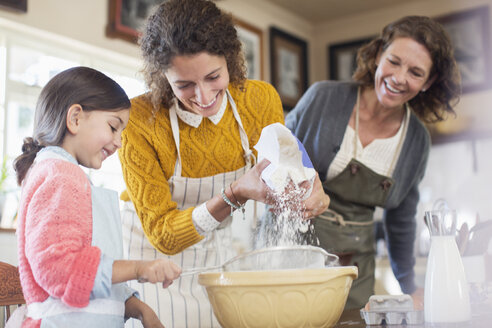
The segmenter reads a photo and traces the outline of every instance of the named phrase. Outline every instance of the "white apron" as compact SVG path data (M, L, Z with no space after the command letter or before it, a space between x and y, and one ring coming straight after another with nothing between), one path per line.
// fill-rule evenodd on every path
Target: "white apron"
M196 267L205 267L218 265L223 263L228 259L236 255L233 246L231 224L232 218L230 217L223 221L216 230L210 233L201 241L187 248L177 255L169 256L161 253L154 248L146 238L139 219L131 202L126 202L122 214L124 251L128 259L151 260L164 257L168 258L185 269ZM178 278L169 288L164 289L158 284L139 284L133 281L129 284L139 292L142 300L152 307L166 328L197 327L220 327L214 315L205 289L197 283L197 275L189 275ZM178 209L184 209L198 205L207 201L219 193L224 188L241 176L251 167L252 152L249 147L249 142L234 101L227 90L227 95L235 118L238 123L242 147L245 154L246 165L238 170L201 178L187 178L181 176L181 167L178 119L174 105L170 109L170 116L171 126L178 154L174 175L169 180L169 184L172 198L178 205ZM255 205L253 201L248 201L245 214L251 217L255 211ZM129 320L125 327L142 327L140 322L135 320ZM235 221L244 219L241 212L234 212Z
M81 308L69 307L56 298L50 296L43 302L31 303L28 307L28 316L37 319L42 319L41 327L69 327L73 328L84 327L102 327L106 328L115 327L119 328L124 326L125 301L129 291L125 283L112 284L110 296L106 298L91 299L87 307ZM92 232L92 245L100 248L102 253L114 259L121 259L123 254L119 204L117 192L92 185L91 190L93 223Z

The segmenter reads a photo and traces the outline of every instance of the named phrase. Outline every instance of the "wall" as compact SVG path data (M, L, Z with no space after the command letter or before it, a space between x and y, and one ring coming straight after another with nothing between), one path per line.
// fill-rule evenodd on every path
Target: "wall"
M316 26L315 43L311 46L314 53L314 62L316 66L314 81L322 80L327 78L327 65L328 61L327 48L329 44L369 37L379 34L383 26L396 19L406 15L426 15L434 17L485 5L492 6L492 0L470 0L466 1L454 0L434 0L430 1L409 1L402 5L397 5L374 11L342 18L338 20L323 23ZM492 90L463 94L459 104L455 107L459 120L451 118L443 125L443 129L451 129L465 122L477 132L491 132L489 127L492 122L492 111L489 107L492 102ZM492 7L490 13L492 15Z
M317 67L312 63L316 63L313 47L315 41L313 37L313 33L315 28L313 24L307 20L301 18L273 4L260 0L224 0L217 2L219 7L229 12L234 16L262 30L263 32L263 39L264 51L263 55L264 71L264 79L270 82L269 47L268 31L270 26L274 26L288 33L305 40L308 44L309 81L313 83Z
M223 0L216 2L220 7L242 20L263 30L264 54L264 80L270 80L269 66L268 29L273 25L308 41L310 83L327 78L327 44L376 35L385 24L404 15L413 14L436 16L482 5L492 5L492 0L450 0L410 1L402 5L390 6L384 9L346 17L316 25L276 6L260 0ZM453 206L470 208L481 213L484 218L492 218L491 202L488 191L492 178L487 171L491 166L492 160L486 153L491 141L479 140L447 144L433 147L425 180L422 184L423 195L419 215L438 197L446 197ZM64 39L81 47L89 47L96 51L107 50L109 54L116 54L133 62L139 62L139 50L137 46L126 41L106 38L105 31L108 18L108 0L30 0L27 14L19 14L0 10L0 28L7 20L19 28L41 29L56 38ZM460 120L473 122L473 128L477 130L488 130L492 120L492 90L464 94L456 109Z
M32 0L28 2L28 9L27 13L18 13L0 10L0 16L11 21L70 38L94 46L110 50L133 57L139 57L138 47L128 42L117 39L109 39L105 37L105 30L108 18L108 5L109 1L101 0L86 0L82 1L74 0Z
M58 44L69 45L71 49L79 49L103 56L112 60L116 60L127 68L137 70L141 67L140 51L137 45L120 39L107 38L105 34L108 18L109 0L28 0L28 13L18 13L4 10L0 10L0 28L9 31L25 31L41 38L54 41ZM233 16L262 30L263 34L263 71L265 80L270 80L268 38L268 28L273 25L313 44L312 37L313 26L308 22L283 9L259 0L224 0L216 2L223 10L230 12ZM2 233L0 237L0 244L2 251L0 255L0 260L15 264L16 260L14 234ZM312 56L313 52L308 49L308 54ZM312 70L310 76L315 75ZM311 57L308 62L313 62Z
M140 54L138 47L130 42L118 39L110 39L105 36L105 31L108 19L109 0L37 0L28 2L28 13L18 13L0 10L0 18L15 22L66 37L97 47L135 58L139 58ZM260 0L223 0L217 2L218 6L230 13L235 17L262 30L263 34L263 63L264 79L270 81L268 29L272 25L307 41L310 46L314 43L313 34L314 26L309 22L283 9ZM309 63L314 63L314 52L308 48ZM315 73L314 69L315 65L310 65L310 81Z
M434 145L431 150L426 175L420 186L421 196L417 217L419 228L417 243L418 254L425 255L428 250L428 235L422 219L425 211L431 209L436 199L443 198L447 200L450 206L459 210L459 225L466 221L471 228L476 222L478 217L482 220L492 220L492 206L490 195L490 185L492 185L492 176L489 172L492 162L490 150L492 131L492 89L463 94L456 108L457 118L451 117L441 125L442 129L450 131L456 128L465 128L477 135L486 135L484 137ZM313 48L317 68L314 80L326 79L327 67L327 44L368 37L378 34L384 25L404 15L426 15L434 17L486 5L492 8L492 0L471 0L467 1L451 0L434 0L430 1L410 1L402 5L396 5L383 9L324 23L317 26Z
M450 207L458 211L458 229L466 222L470 228L481 222L492 219L492 206L490 188L492 184L492 174L489 170L492 166L492 155L490 151L492 144L492 89L463 94L456 108L457 117L449 119L439 126L444 130L465 129L483 137L434 145L431 150L425 178L420 185L421 197L416 216L418 227L416 243L416 254L423 257L417 260L416 272L418 285L423 286L425 270L425 258L430 246L429 234L423 220L425 210L432 209L434 202L440 198L446 199ZM312 80L316 81L327 79L327 46L331 43L337 43L377 35L384 25L404 15L426 15L434 17L486 5L490 7L489 11L492 16L492 0L433 0L431 1L409 1L402 5L396 5L379 10L351 16L317 25L315 29L315 42L311 47L314 52L315 75ZM480 251L492 255L491 233L480 242ZM484 269L488 276L488 280L492 280L492 263ZM389 271L379 262L379 271L384 272ZM394 290L386 289L391 292L398 292L398 287ZM469 255L465 247L464 255ZM465 256L464 261L469 257Z
M268 29L272 25L308 41L309 70L310 82L322 80L327 78L327 48L328 44L370 36L377 34L384 25L393 20L407 14L414 14L436 16L486 4L491 5L492 0L471 0L467 1L453 0L411 1L403 5L396 5L383 9L341 18L336 20L315 25L311 22L287 11L273 4L260 0L222 0L217 2L218 6L231 13L236 17L262 30L263 34L264 50L263 56L264 64L264 80L270 80L268 37ZM137 46L121 39L110 39L104 36L108 18L108 0L37 0L28 2L28 13L17 13L0 10L0 17L18 23L60 35L95 46L135 58L139 58L139 50ZM463 107L478 107L474 104L481 103L492 98L492 92L487 92L483 94L474 94L472 98L478 101L463 97L459 110Z

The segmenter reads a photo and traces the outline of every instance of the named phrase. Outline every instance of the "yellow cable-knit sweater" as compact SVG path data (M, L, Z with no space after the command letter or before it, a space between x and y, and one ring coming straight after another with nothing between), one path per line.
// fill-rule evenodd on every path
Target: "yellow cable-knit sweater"
M123 134L121 147L119 154L128 194L134 205L148 239L155 248L166 254L175 254L203 239L194 228L191 216L194 208L178 210L176 203L172 201L168 181L174 172L177 155L170 122L168 109L161 107L157 113L153 115L151 102L147 95L142 95L133 99L129 122ZM238 125L229 104L220 122L216 126L209 119L204 119L198 127L194 128L179 120L180 146L182 165L182 176L194 178L205 177L236 170L245 165L244 154L241 145ZM278 94L269 83L247 79L242 90L229 84L229 90L235 102L245 130L248 136L251 149L256 144L264 127L275 122L284 122L282 106Z

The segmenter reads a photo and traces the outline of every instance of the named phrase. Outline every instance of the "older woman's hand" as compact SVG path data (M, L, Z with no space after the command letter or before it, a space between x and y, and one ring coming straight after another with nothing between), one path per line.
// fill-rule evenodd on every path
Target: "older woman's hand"
M304 202L305 209L304 212L304 219L311 219L321 214L328 208L330 201L329 196L325 193L320 179L317 173L314 181L312 191L310 195Z

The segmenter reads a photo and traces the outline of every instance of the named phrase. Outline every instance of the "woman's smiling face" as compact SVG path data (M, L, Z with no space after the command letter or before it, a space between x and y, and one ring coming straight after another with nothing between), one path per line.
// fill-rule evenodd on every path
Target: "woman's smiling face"
M203 52L193 55L180 55L173 58L171 66L164 73L170 84L174 94L182 104L185 110L198 114L204 117L210 117L218 112L229 83L229 76L225 57L221 56L211 55L205 52Z
M375 90L379 101L385 108L399 108L404 104L416 96L419 92L428 89L434 80L430 75L432 67L432 60L429 51L422 45L411 38L401 37L395 39L379 56L377 61L378 65L375 75Z

